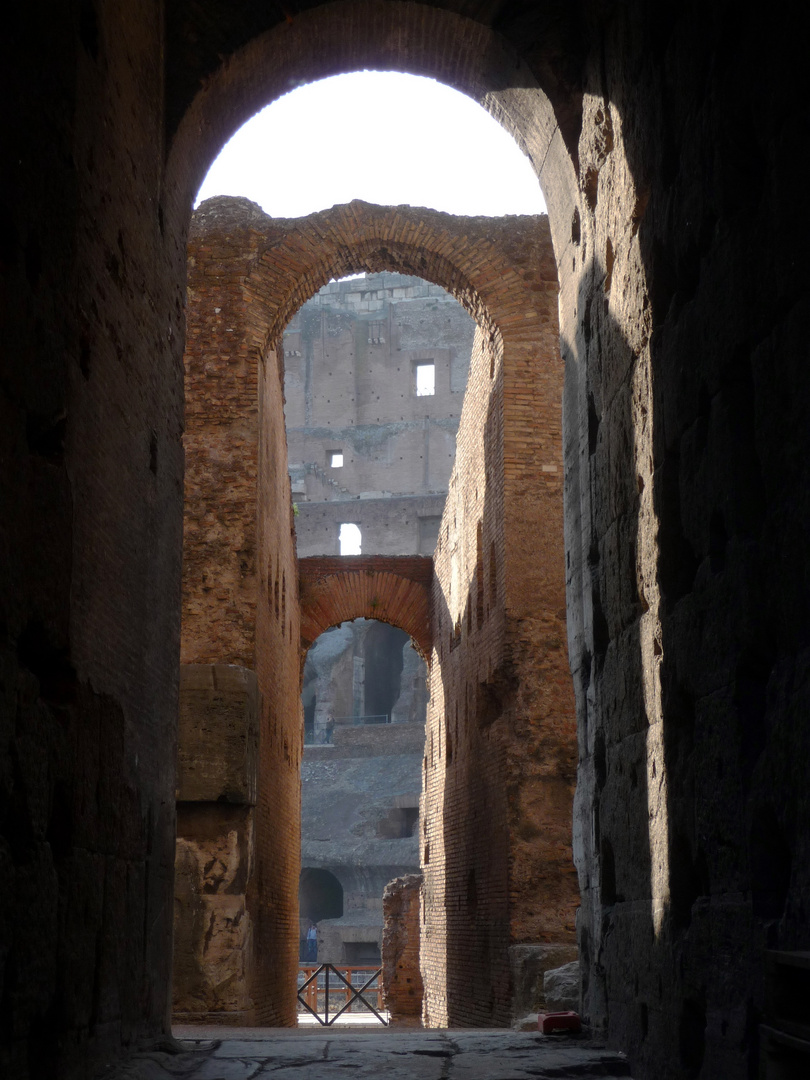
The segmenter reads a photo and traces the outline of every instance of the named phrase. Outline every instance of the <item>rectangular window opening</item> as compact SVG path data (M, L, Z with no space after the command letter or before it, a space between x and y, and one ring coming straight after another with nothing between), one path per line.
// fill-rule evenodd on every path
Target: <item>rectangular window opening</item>
M329 457L329 463L331 468L342 468L344 464L344 456L342 451L331 451Z
M339 533L339 541L340 555L361 555L361 531L357 524L353 523L341 523Z
M429 362L415 364L415 390L416 396L431 396L435 395L435 363L431 361Z

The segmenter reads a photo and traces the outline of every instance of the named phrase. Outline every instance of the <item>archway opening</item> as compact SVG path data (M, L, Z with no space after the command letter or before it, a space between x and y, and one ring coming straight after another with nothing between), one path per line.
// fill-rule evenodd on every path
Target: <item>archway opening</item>
M475 348L479 383L479 410L471 421L467 454L471 451L485 481L471 487L467 476L457 486L452 526L453 532L471 516L475 521L473 535L479 537L481 552L464 544L453 555L445 546L444 553L456 562L457 570L446 570L450 565L445 557L446 578L435 595L439 627L450 619L450 647L455 665L477 644L469 640L474 627L484 634L488 603L475 601L477 614L469 616L467 594L474 588L476 596L505 598L505 580L487 582L487 573L500 579L504 572L502 563L493 571L484 569L498 563L497 557L484 560L483 553L501 550L496 538L504 513L497 487L489 488L490 476L501 476L502 432L508 425L503 413L504 327L518 319L525 342L529 342L524 310L537 311L536 296L522 309L505 301L508 291L523 288L525 271L515 274L508 242L499 250L500 231L494 244L489 237L470 243L468 225L449 243L442 241L414 244L393 225L389 236L378 230L376 208L352 207L345 209L351 222L348 231L336 230L333 243L328 234L330 226L319 225L321 250L313 260L311 242L298 232L297 223L280 223L274 240L264 240L244 280L248 306L245 341L250 341L259 365L259 394L261 398L280 358L282 332L290 317L317 286L348 272L392 270L397 272L419 270L427 280L439 281L451 289L478 321L479 330ZM297 608L293 600L291 548L278 526L279 514L271 521L261 518L256 564L262 590L266 589L267 603L262 599L257 608L263 643L258 650L260 670L267 647L278 657L278 648L293 640ZM436 737L421 764L425 771L438 769L437 762L464 761L465 731L470 729L469 712L481 711L477 702L467 707L460 725L457 712L451 735L444 703L436 703ZM266 725L291 778L294 759L280 717L286 708L277 681L261 693ZM465 783L462 779L449 788L437 772L432 805L436 813L433 829L443 830L447 801L464 797ZM438 550L442 543L442 513L428 512L420 517L413 551L430 547L435 537ZM277 273L282 244L292 264L304 257L295 273L283 272L276 295L259 280L260 275ZM424 844L426 865L432 848L432 868L442 891L446 886L436 854L441 847L436 836L431 843L427 830L420 830L419 842ZM340 471L339 483L346 477L349 461L344 447L335 445L331 445L324 465L333 473ZM413 807L402 805L399 826L392 822L381 828L381 835L397 831L401 840L410 839ZM434 944L436 962L446 964L458 945L451 936ZM272 469L283 454L271 457L262 445L258 453L259 469ZM433 653L437 671L447 663L447 651L443 639ZM252 221L251 227L264 230L263 218L246 205L240 212ZM447 684L454 698L470 698L467 686ZM440 396L416 393L415 368L408 366L408 378L414 377L413 396L423 401ZM428 367L434 359L435 388L439 385L435 357L418 356L419 366ZM204 219L213 222L218 208L207 204L200 209ZM532 231L518 228L522 243L534 244ZM475 459L474 445L486 447L483 459ZM537 345L519 345L515 334L515 360L523 347L530 349ZM538 263L530 257L528 275L531 279ZM370 609L380 602L375 594L367 598ZM546 288L538 274L533 280L541 292ZM297 525L301 525L302 505L297 504ZM385 335L371 332L372 345ZM486 899L487 887L482 885L476 893ZM500 306L504 316L503 326L495 312ZM443 544L450 545L448 521ZM551 483L551 473L560 467L550 466L546 481ZM504 269L500 276L494 268L500 261ZM504 941L508 941L512 928L505 928ZM362 224L364 215L371 224L371 229ZM559 400L550 402L551 408L559 408ZM493 712L491 700L483 712ZM243 560L249 573L250 557ZM459 838L448 837L451 847ZM347 246L346 236L356 237ZM260 758L260 769L269 766ZM233 325L223 331L234 332Z
M304 716L304 746L335 745L335 732L347 727L396 724L411 722L425 723L427 698L427 666L407 633L396 626L375 620L359 618L328 629L321 634L307 652L302 679L302 704Z
M344 890L338 878L326 869L304 867L301 871L299 885L299 908L302 918L317 923L324 919L341 918L344 910Z
M436 79L402 72L364 69L313 81L281 96L254 115L233 134L212 163L196 195L196 203L221 195L247 197L273 217L295 218L359 198L381 205L416 205L467 216L545 213L545 203L534 170L512 136L470 96ZM276 147L285 147L285 168L280 171L272 166ZM469 169L469 147L476 146L476 168ZM342 116L343 123L324 124L325 117ZM379 133L396 129L395 142ZM301 138L301 132L317 132L317 138ZM322 169L324 159L330 162L329 170Z
M301 862L305 867L322 866L342 882L345 892L342 912L317 918L316 932L310 929L311 910L301 905L301 927L318 940L317 961L349 966L379 965L384 927L383 893L390 880L419 872L419 806L426 711L426 666L404 631L388 623L360 618L326 630L309 649L304 667L302 696L305 718L311 709L314 725L306 734L301 770ZM311 963L311 950L302 953Z
M507 547L508 528L562 547L559 463L559 412L562 377L553 319L557 290L542 272L551 256L544 219L516 219L496 227L424 212L354 205L317 215L315 222L273 222L241 200L215 200L202 206L195 233L193 293L198 304L189 313L189 334L200 351L211 334L244 352L243 367L189 358L188 371L219 404L210 416L190 403L187 431L189 475L213 476L209 438L222 439L224 404L233 393L232 449L222 457L224 487L212 493L197 488L187 536L192 548L201 523L227 513L242 524L228 551L232 616L222 602L227 575L198 573L189 582L187 609L208 649L213 625L228 640L246 641L255 611L255 637L248 638L259 677L262 741L276 756L258 755L257 791L271 783L276 796L271 845L294 833L302 717L290 691L299 670L291 645L299 640L304 651L327 626L360 616L401 624L431 664L431 737L419 747L428 810L415 837L408 826L416 802L403 803L377 833L389 843L418 842L430 884L424 921L434 937L422 950L452 992L426 984L432 1000L431 1024L446 1022L435 1003L456 1000L457 1016L487 1000L487 986L509 980L509 941L529 943L573 937L574 874L563 843L553 852L540 843L548 815L569 819L574 769L556 779L560 794L546 802L546 754L559 763L576 754L573 723L560 724L558 707L570 690L563 624L562 557L537 561L528 542ZM437 416L397 417L408 437L421 440L420 492L404 494L415 510L406 554L296 557L292 522L299 547L307 527L318 552L317 529L350 516L370 537L383 482L349 488L362 479L358 453L370 469L383 445L367 425L335 420L357 396L341 386L345 364L324 370L325 421L316 433L322 444L292 477L292 491L282 470L280 354L298 360L304 389L314 369L313 340L335 348L329 313L318 313L319 334L283 342L284 322L316 284L328 283L336 269L424 268L421 289L437 278L451 287L478 318L470 358L471 375L459 418L449 426ZM521 604L536 593L547 607L544 661L554 673L536 707L549 713L549 723L528 726L523 741L492 754L486 747L498 720L518 709L511 690L498 696L487 689L504 661L508 596L519 577ZM554 894L538 909L535 880L527 875L521 908L511 892L508 907L498 901L513 856L524 867L552 860ZM500 927L497 951L475 939L490 963L478 968L479 985L471 990L463 980L464 934L493 922ZM511 847L498 842L494 834L510 817L503 799L511 775L519 776L531 825L517 829ZM410 400L438 409L443 392L452 397L453 363L446 363L435 396L419 398L411 388L412 361L440 357L424 343L399 364ZM445 852L460 853L475 881L476 918L456 904L454 880L446 874ZM363 323L363 365L357 364L357 333L351 380L366 378L389 330L375 327L370 309ZM445 497L433 490L434 434L457 449ZM240 274L238 290L216 281L222 248L209 242L218 231L242 255L227 266ZM475 809L474 790L483 790L498 810L472 834L464 824ZM266 919L269 956L285 949L285 923ZM249 418L244 375L253 380L262 409ZM520 373L536 364L540 348L548 377L526 381ZM379 545L398 543L393 522L381 521ZM503 1022L510 1005L506 994L494 999L501 1011L478 1019ZM385 422L375 395L366 395L374 424ZM249 580L257 588L255 609L243 604ZM252 521L259 521L253 549L242 542ZM419 248L402 238L413 226L422 230ZM217 554L210 541L197 549L204 562ZM416 554L436 537L434 559ZM511 268L516 251L525 251L519 276ZM450 912L441 936L432 932L443 912ZM291 815L289 831L278 830L279 813ZM255 457L241 456L251 430ZM344 454L337 482L331 454ZM504 465L511 441L514 449L508 478ZM289 804L279 797L282 779L289 787ZM313 482L326 497L311 498ZM347 248L346 231L360 238ZM518 662L532 667L530 651ZM532 462L549 462L538 474ZM219 593L205 582L217 577Z

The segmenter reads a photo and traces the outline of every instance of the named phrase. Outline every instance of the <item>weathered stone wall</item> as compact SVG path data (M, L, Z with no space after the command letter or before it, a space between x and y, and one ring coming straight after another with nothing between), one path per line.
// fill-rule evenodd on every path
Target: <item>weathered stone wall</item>
M563 287L563 337L567 341L566 438L569 637L579 703L581 765L575 821L577 860L583 897L580 924L584 1012L632 1055L634 1072L646 1077L744 1077L757 1074L759 1027L765 1000L765 950L808 948L808 805L803 793L810 732L807 723L807 589L803 540L808 525L807 454L788 437L808 408L808 370L800 360L803 286L786 268L792 255L792 216L784 197L789 181L789 60L775 49L780 20L763 11L747 13L732 33L717 9L679 7L664 17L625 13L601 36L611 57L603 74L588 66L578 151L580 200L567 254L577 273Z
M289 458L294 494L300 508L312 502L364 498L354 509L365 537L369 495L393 496L445 492L455 452L455 437L462 404L475 324L463 307L445 290L422 279L398 274L380 273L327 284L296 313L284 334L286 416ZM415 373L417 362L434 364L435 393L417 396ZM313 547L298 521L299 555L329 554L334 548ZM399 537L402 550L384 552L373 543L366 549L378 553L413 554L414 536ZM332 452L343 454L341 467L330 466Z
M791 12L775 6L730 9L723 3L660 5L509 4L498 9L360 0L297 8L288 18L263 3L145 3L125 8L102 4L15 6L0 40L11 108L4 110L2 476L2 640L3 1030L1 1068L12 1075L81 1074L167 1023L181 502L182 296L185 236L193 194L214 154L243 119L302 79L367 67L416 70L447 81L485 104L517 136L545 186L560 278L561 337L566 361L567 535L572 662L576 670L582 760L576 846L585 901L581 922L587 1011L631 1054L637 1077L747 1077L756 1070L758 1021L764 1004L764 945L807 950L808 808L806 799L808 587L803 570L808 526L806 292L796 193L805 94Z
M184 242L161 224L158 213L165 149L161 132L164 28L161 6L148 0L137 11L116 5L43 5L15 10L0 40L4 93L17 104L3 112L0 190L0 305L2 324L0 395L0 899L0 1076L22 1078L86 1076L98 1063L166 1030L170 998L177 658L179 635L182 446L182 263L172 257Z
M256 977L253 926L256 913L248 908L246 892L256 865L255 849L259 711L259 697L255 672L238 666L189 664L181 666L179 728L178 735L177 842L175 865L173 1015L179 1022L248 1023L254 1016L253 988Z
M299 503L296 527L300 557L339 554L339 539L340 525L345 522L357 523L361 530L361 551L378 555L408 555L416 552L428 556L432 555L435 544L435 528L443 510L446 494L428 496L423 495L343 500L315 501Z
M392 880L386 887L382 897L384 920L382 947L382 983L385 1008L390 1012L392 1022L421 1017L422 1009L423 985L420 967L420 927L422 874L411 874Z

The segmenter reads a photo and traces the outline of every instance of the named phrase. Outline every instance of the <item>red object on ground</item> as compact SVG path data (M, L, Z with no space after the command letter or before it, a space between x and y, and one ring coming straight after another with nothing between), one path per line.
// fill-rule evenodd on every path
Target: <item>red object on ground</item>
M538 1018L538 1029L545 1034L556 1032L568 1032L579 1033L581 1029L581 1020L579 1015L573 1011L550 1013L539 1013Z

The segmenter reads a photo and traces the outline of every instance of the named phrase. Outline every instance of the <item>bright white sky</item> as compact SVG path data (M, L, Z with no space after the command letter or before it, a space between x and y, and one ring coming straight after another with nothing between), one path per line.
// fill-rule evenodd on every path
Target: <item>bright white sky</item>
M327 79L299 88L265 108L236 133L213 164L198 194L198 202L215 195L242 195L258 203L269 216L298 217L358 198L384 205L410 204L462 215L544 214L544 199L531 166L514 141L487 112L468 97L434 80L396 73L362 72Z

